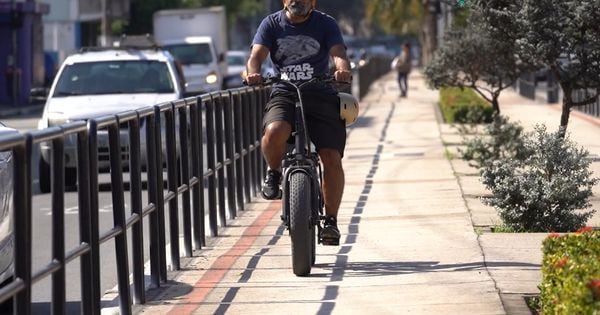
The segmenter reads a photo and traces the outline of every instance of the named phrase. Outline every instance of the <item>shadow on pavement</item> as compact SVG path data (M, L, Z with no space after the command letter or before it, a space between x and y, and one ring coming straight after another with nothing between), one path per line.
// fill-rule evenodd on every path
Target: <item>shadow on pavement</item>
M345 262L342 267L338 265L339 261L334 264L316 264L315 267L331 270L331 274L325 274L322 276L330 276L333 282L335 277L343 272L344 277L368 277L405 274L436 272L452 272L469 271L496 267L500 268L513 267L523 269L529 268L536 269L542 267L538 264L511 262L494 261L485 263L483 262L478 262L459 264L440 264L436 261L417 261L395 262Z

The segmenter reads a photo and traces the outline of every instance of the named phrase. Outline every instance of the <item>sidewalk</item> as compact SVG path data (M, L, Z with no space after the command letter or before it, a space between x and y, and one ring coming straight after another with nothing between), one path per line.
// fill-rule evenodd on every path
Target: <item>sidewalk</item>
M221 237L209 239L209 246L182 263L182 271L171 273L173 280L164 288L148 292L150 301L136 310L142 314L476 314L529 314L522 295L536 294L540 283L541 241L547 234L510 234L489 232L489 227L500 221L493 210L482 205L476 198L485 192L472 170L463 161L446 159L444 143L456 143L458 133L439 120L436 108L438 92L427 89L419 72L413 72L409 81L410 87L408 98L400 98L394 75L390 73L375 83L361 104L361 118L350 130L344 161L346 185L339 217L342 238L340 247L317 247L317 258L310 277L295 277L291 271L290 240L279 219L280 202L256 201L220 232ZM529 125L537 119L548 119L550 127L558 124L560 113L552 107L525 100L508 90L506 98L501 100L501 109L512 118L520 118ZM596 153L600 153L598 142L591 139L600 127L573 114L570 127L574 139ZM600 175L599 163L594 163L596 172ZM600 226L597 214L593 225ZM600 209L597 198L594 207Z

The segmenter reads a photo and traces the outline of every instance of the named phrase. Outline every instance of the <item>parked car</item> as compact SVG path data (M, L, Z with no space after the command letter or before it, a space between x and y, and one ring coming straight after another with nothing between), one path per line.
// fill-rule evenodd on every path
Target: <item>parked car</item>
M249 57L249 53L245 51L237 51L228 51L226 54L226 59L228 67L228 71L225 79L224 88L226 89L239 87L243 86L243 80L241 74L246 68L246 63Z
M132 49L125 46L105 49L94 49L86 50L67 57L60 68L50 89L41 118L38 123L38 129L64 124L76 120L84 120L136 109L182 98L184 94L184 79L181 71L172 55L167 51L160 49ZM76 136L65 139L65 186L73 186L76 182ZM41 143L40 148L41 153L40 164L40 188L42 192L50 192L50 164L51 148L50 143ZM100 169L109 169L108 131L98 131L98 165ZM123 129L121 133L121 142L123 154L123 165L127 165L129 148L127 130ZM142 136L142 164L146 162L145 151L145 138ZM143 136L146 132L141 130Z
M0 152L0 285L11 280L14 272L13 266L14 254L13 219L13 170L14 164L12 152ZM0 123L0 135L17 132L15 129L9 128Z

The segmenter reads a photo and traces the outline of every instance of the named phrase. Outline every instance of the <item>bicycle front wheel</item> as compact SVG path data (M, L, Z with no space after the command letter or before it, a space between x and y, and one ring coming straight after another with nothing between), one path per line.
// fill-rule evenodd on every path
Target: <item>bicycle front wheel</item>
M298 276L306 276L310 274L315 248L315 239L314 241L315 228L310 219L311 211L311 181L309 176L302 172L297 172L290 175L289 198L290 220L290 230L292 253L292 262L294 274Z

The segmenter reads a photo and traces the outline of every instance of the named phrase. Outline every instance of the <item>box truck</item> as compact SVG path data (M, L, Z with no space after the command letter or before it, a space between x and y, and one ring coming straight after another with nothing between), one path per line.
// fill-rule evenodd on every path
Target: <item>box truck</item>
M153 16L153 26L154 40L172 54L180 62L186 81L186 94L191 95L220 90L223 88L223 79L227 72L227 64L225 58L225 54L227 50L227 25L225 8L220 6L206 8L165 10L157 11Z

